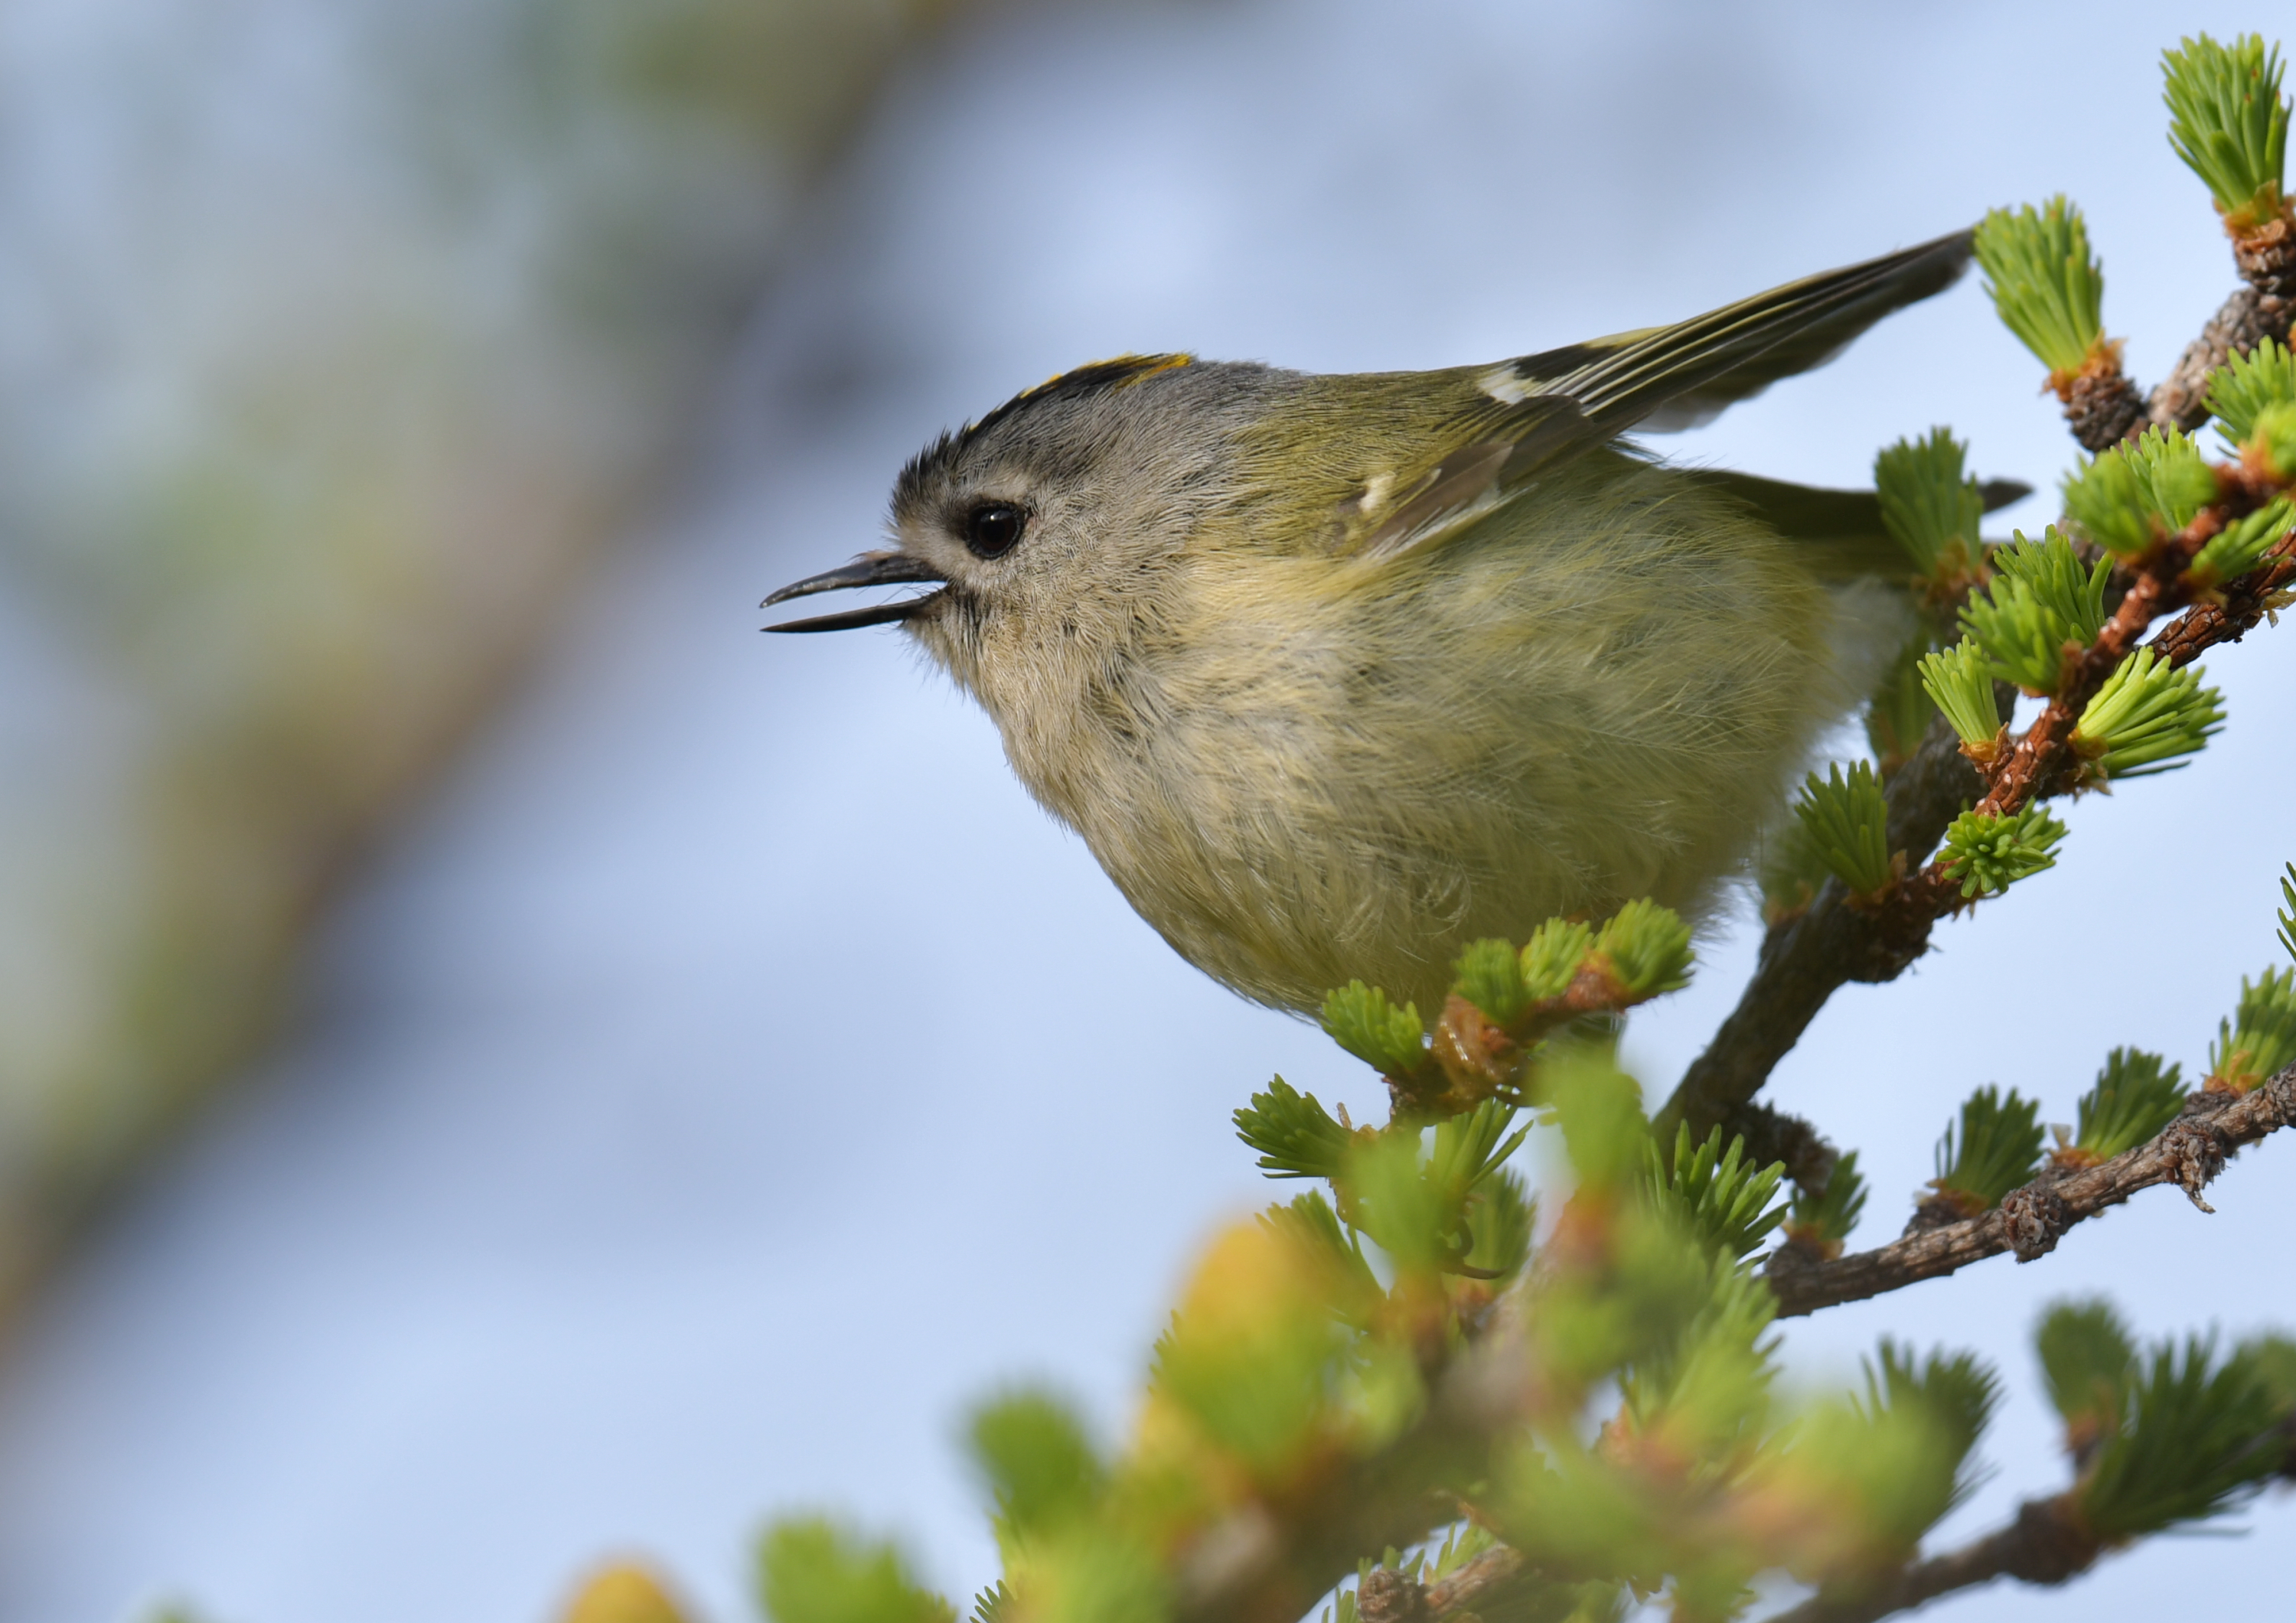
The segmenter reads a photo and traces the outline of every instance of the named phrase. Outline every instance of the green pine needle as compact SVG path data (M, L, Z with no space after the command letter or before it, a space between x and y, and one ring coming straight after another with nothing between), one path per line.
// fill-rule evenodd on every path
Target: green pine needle
M1769 1413L1778 1339L1773 1332L1777 1300L1756 1273L1725 1258L1711 1257L1702 1270L1669 1268L1664 1307L1658 1301L1619 1381L1622 1419L1636 1435L1666 1435L1684 1449L1693 1480L1725 1481L1743 1470ZM1736 1608L1688 1614L1716 1620L1738 1615Z
M1585 1044L1570 1045L1541 1070L1545 1108L1562 1130L1568 1159L1583 1188L1624 1190L1638 1177L1644 1164L1643 1146L1650 1135L1637 1081L1615 1065L1603 1045Z
M862 1541L830 1521L817 1518L783 1520L768 1529L758 1545L758 1583L764 1611L774 1623L954 1623L955 1611L945 1599L914 1586L899 1553L890 1544Z
M2203 34L2163 54L2164 99L2171 112L2169 141L2176 152L2208 186L2228 226L2252 230L2281 214L2289 106L2280 94L2281 67L2276 46L2267 51L2259 34L2235 38L2228 47Z
M2296 863L2287 864L2280 881L2284 904L2277 915L2277 939L2292 957L2296 959Z
M2228 447L2235 453L2252 438L2259 416L2273 406L2296 405L2296 357L2286 345L2267 336L2244 354L2235 354L2210 375L2207 403Z
M1830 765L1825 781L1811 772L1794 808L1813 849L1854 895L1866 896L1880 893L1896 881L1888 844L1888 807L1880 783L1869 763L1856 762L1845 778L1838 764Z
M2078 466L2061 484L2064 513L2081 535L2119 558L2133 561L2152 551L2164 538L2151 512L2152 498L2134 463L2116 447Z
M1792 1231L1823 1243L1839 1243L1846 1241L1861 1217L1868 1194L1867 1184L1857 1168L1857 1152L1850 1150L1836 1160L1822 1193L1815 1196L1798 1186L1786 1219Z
M2234 1018L2220 1022L2219 1034L2210 1051L2210 1080L2239 1092L2250 1091L2296 1061L2296 969L2264 971L2252 985L2244 976Z
M1449 1576L1464 1567L1476 1556L1499 1545L1497 1536L1478 1522L1464 1521L1455 1524L1433 1554L1428 1568L1423 1576L1423 1582L1433 1583Z
M1521 974L1529 997L1542 1003L1564 996L1581 970L1594 940L1589 925L1552 918L1536 930L1520 954Z
M1044 1532L1060 1521L1090 1509L1106 1486L1107 1471L1077 1418L1066 1406L1041 1391L1023 1391L999 1398L975 1410L968 1430L972 1455L991 1489L1004 1532L1022 1537Z
M2282 403L2267 407L2258 416L2243 457L2269 478L2285 484L2296 480L2296 404Z
M1971 898L2001 894L2013 882L2054 866L2055 848L2067 833L2066 828L2037 802L2007 816L1990 816L1972 810L1960 815L1949 827L1939 852L1948 877L1960 881L1962 896Z
M2296 1341L2285 1336L2267 1333L2245 1339L2239 1346L2238 1354L2249 1360L2268 1390L2284 1429L2296 1418Z
M1961 611L1961 627L1986 653L1995 675L2035 695L2054 694L2061 683L2068 649L2084 646L2095 638L2104 621L2103 597L2111 561L2103 558L2086 570L2065 537L2052 525L2038 542L2018 533L2013 545L1998 549L1992 556L1997 573L1986 592L1972 596Z
M2262 561L2266 553L2287 535L2296 521L2296 500L2283 495L2262 508L2229 525L2207 542L2194 558L2187 574L2188 582L2196 591L2206 592L2247 575ZM2296 408L2288 408L2292 422L2296 422Z
M1495 1174L1529 1136L1529 1123L1509 1133L1518 1113L1514 1108L1487 1099L1472 1111L1451 1118L1437 1126L1425 1174L1454 1202L1463 1202L1483 1181Z
M1990 1085L1973 1093L1962 1105L1956 1127L1950 1124L1937 1146L1935 1187L1982 1210L1991 1209L2007 1193L2029 1182L2040 1164L2044 1132L2038 1119L2038 1105L2011 1090L2005 1096Z
M1777 822L1764 832L1757 857L1756 878L1760 889L1765 920L1773 924L1799 914L1809 906L1832 873L1798 818Z
M2055 377L2077 374L2103 344L2101 313L2103 278L2100 265L2091 250L2081 215L2061 195L2046 201L2038 212L2029 205L2014 211L1990 210L1975 231L1974 250L2001 319Z
M1261 1154L1257 1164L1274 1178L1309 1177L1330 1180L1340 1176L1354 1135L1331 1116L1312 1094L1302 1095L1278 1075L1266 1091L1253 1094L1250 1105L1234 1111L1233 1120L1239 1138Z
M2147 514L2161 523L2164 533L2180 532L2201 509L2217 499L2218 492L2217 479L2191 438L2177 428L2148 427L2135 441L2127 442L2105 454L2124 458L2136 472L2145 497Z
M1964 475L1966 446L1939 426L1921 440L1901 439L1878 454L1874 475L1884 527L1903 550L1921 577L1932 580L1968 575L1981 554L1979 529L1984 506L1976 480Z
M1396 1009L1382 990L1357 980L1328 993L1322 1012L1322 1027L1342 1049L1389 1076L1406 1076L1417 1069L1425 1056L1425 1026L1413 1003Z
M1386 1295L1351 1232L1344 1226L1330 1201L1319 1189L1294 1197L1291 1201L1270 1206L1259 1217L1261 1225L1298 1242L1303 1255L1320 1258L1327 1266L1324 1274L1333 1314L1343 1322L1363 1329L1375 1317Z
M1866 1390L1861 1406L1868 1414L1918 1413L1937 1447L1919 1481L1903 1485L1913 1502L1905 1506L1907 1522L1925 1529L1967 1498L1981 1480L1973 1464L1974 1448L1997 1406L2001 1390L1997 1374L1972 1353L1951 1355L1937 1350L1917 1364L1911 1350L1885 1337L1879 1346L1879 1357L1865 1363Z
M1348 1146L1348 1163L1338 1182L1349 1223L1375 1240L1391 1265L1407 1274L1439 1274L1448 1258L1468 1250L1460 1231L1460 1209L1465 1195L1451 1196L1427 1176L1420 1133L1383 1132Z
M1529 1123L1510 1132L1517 1114L1515 1109L1488 1100L1475 1109L1439 1124L1424 1153L1418 1133L1388 1133L1351 1143L1341 1176L1352 1200L1349 1216L1402 1268L1428 1272L1456 1271L1478 1245L1471 1225L1470 1201L1529 1135Z
M1469 1001L1491 1021L1504 1027L1513 1020L1530 1002L1518 951L1509 941L1495 939L1474 941L1464 949L1455 966L1454 991Z
M1734 1137L1726 1153L1722 1148L1720 1126L1712 1128L1703 1143L1693 1149L1688 1125L1679 1123L1670 1166L1655 1139L1646 1142L1643 1191L1653 1209L1669 1211L1708 1249L1738 1261L1751 1254L1787 1217L1785 1202L1772 1203L1785 1174L1783 1162L1757 1169L1745 1160L1743 1136Z
M1673 911L1645 898L1628 903L1603 926L1592 948L1606 961L1614 977L1631 1000L1641 1001L1686 986L1693 958L1690 927Z
M1976 641L1965 636L1953 647L1923 657L1919 667L1924 690L1971 753L1989 760L2002 728L1990 662Z
M2286 1455L2287 1444L2278 1432L2279 1409L2251 1357L2236 1352L2218 1363L2211 1338L2194 1337L2179 1350L2172 1344L2159 1347L2131 1383L2120 1427L2105 1440L2087 1477L2076 1489L2079 1511L2089 1530L2108 1543L2131 1539L2182 1522L2205 1519L2230 1507L2270 1479Z
M2062 486L2066 513L2086 536L2120 558L2140 557L2164 538L2180 532L2201 509L2218 498L2218 480L2191 438L2173 427L2166 430L2150 427L2135 441L2111 447L2076 470Z
M2114 1048L2091 1089L2079 1099L2075 1147L2100 1160L2108 1160L2153 1138L2181 1113L2185 1095L2177 1065L2165 1063L2161 1056L2133 1048Z
M1939 711L1925 692L1922 666L1931 646L1926 636L1907 643L1870 697L1866 716L1867 738L1885 779L1916 751Z
M2050 1401L2065 1422L2075 1453L2083 1453L2103 1437L2118 1431L2138 1372L2136 1348L2122 1321L2109 1302L2099 1298L2052 1304L2035 1332L2035 1346Z
M1465 1205L1464 1217L1472 1242L1463 1261L1478 1277L1508 1278L1519 1272L1529 1257L1538 1207L1519 1177L1505 1169L1493 1172L1476 1184Z
M2200 750L2220 730L2225 716L2220 691L2199 685L2203 671L2196 667L2172 668L2148 646L2134 651L2106 679L2082 715L2070 738L2071 749L2100 776L2111 780L2152 775Z

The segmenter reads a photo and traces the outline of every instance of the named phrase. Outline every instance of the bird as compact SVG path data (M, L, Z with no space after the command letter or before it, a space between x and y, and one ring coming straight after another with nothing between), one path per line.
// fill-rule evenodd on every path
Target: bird
M1415 372L1324 375L1174 353L1127 355L1068 370L925 446L898 474L886 546L772 593L766 605L850 587L929 586L889 602L767 627L799 634L897 624L993 717L1019 781L1085 842L1128 902L1185 959L1250 1001L1312 1015L1332 989L1358 979L1424 1008L1440 1005L1468 942L1522 939L1548 918L1596 918L1644 897L1709 922L1823 733L1857 706L1912 630L1911 566L1886 536L1876 496L1667 463L1622 435L1683 429L1831 358L1878 320L1954 283L1972 251L1966 231L1769 291L1699 316L1488 364ZM1988 507L2025 492L2006 481L1986 488Z

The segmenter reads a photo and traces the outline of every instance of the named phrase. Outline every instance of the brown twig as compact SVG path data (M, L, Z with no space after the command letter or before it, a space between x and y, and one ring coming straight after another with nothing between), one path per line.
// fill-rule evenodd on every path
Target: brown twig
M2209 375L2234 354L2246 353L2267 336L2284 342L2289 335L2289 301L2262 295L2252 286L2234 291L2185 352L2166 379L2151 392L2146 416L2152 424L2194 431L2210 415L2205 401Z
M2090 698L2136 645L2158 615L2177 606L2177 580L2190 553L2173 547L2161 560L2140 570L2095 639L2076 659L2069 658L2056 693L1991 776L1985 794L1974 808L1981 814L1998 816L2015 812L2043 793L2064 765L2073 733ZM1934 865L1926 876L1932 885L1946 879L1941 865Z
M1520 1575L1526 1564L1519 1553L1501 1545L1477 1554L1447 1577L1425 1586L1424 1600L1429 1617L1438 1619L1459 1612L1471 1611Z
M2149 645L2172 666L2183 666L2218 643L2238 641L2272 610L2274 601L2296 578L2296 561L2284 541L2280 555L2251 577L2224 593L2221 602L2196 604L2156 636Z
M2067 1497L2027 1501L2011 1523L1969 1545L1905 1568L1895 1578L1853 1594L1819 1594L1766 1623L1869 1623L1892 1613L1918 1607L1946 1594L2008 1578L2036 1585L2060 1585L2088 1569L2101 1553L2101 1545L2080 1526Z
M2205 401L2208 375L2234 354L2245 353L2267 336L2285 343L2289 337L2292 314L2296 314L2296 222L2284 217L2259 229L2234 236L2234 263L2246 285L2231 295L2149 398L2147 414L2152 423L2193 430L2210 415Z
M2186 1101L2185 1113L2152 1141L2095 1167L2070 1174L2047 1172L1980 1217L1921 1232L1873 1250L1820 1263L1789 1250L1777 1253L1767 1275L1783 1317L1800 1316L1833 1306L1877 1296L2008 1250L2027 1262L2048 1252L2068 1227L2124 1202L2139 1190L2175 1183L2203 1211L2210 1210L2201 1193L2234 1152L2296 1121L2296 1065L2243 1095L2197 1093Z
M1677 1123L1686 1122L1698 1138L1718 1124L1734 1132L1767 1125L1738 1119L1835 989L1849 981L1888 981L1926 949L1929 922L1908 914L1879 914L1853 906L1841 881L1829 878L1808 907L1769 933L1751 980L1705 1051L1693 1062L1652 1125L1661 1143L1670 1142ZM1890 847L1919 862L1933 849L1956 815L1986 787L1961 751L1954 732L1940 717L1932 723L1920 747L1892 779L1888 789Z
M2120 347L2116 340L2078 373L2059 381L2058 389L2068 426L2078 442L2093 454L2100 453L2142 431L2147 422L2146 402L2120 367Z
M1526 1563L1519 1552L1503 1545L1483 1550L1447 1577L1423 1584L1394 1568L1375 1568L1360 1581L1357 1593L1357 1612L1361 1623L1427 1623L1464 1612L1472 1613L1502 1593L1523 1574Z

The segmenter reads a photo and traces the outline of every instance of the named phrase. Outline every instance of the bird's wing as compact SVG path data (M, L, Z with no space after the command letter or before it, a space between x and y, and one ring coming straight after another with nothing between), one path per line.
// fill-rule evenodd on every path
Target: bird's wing
M1537 472L1635 429L1669 430L1692 426L1783 378L1822 365L1882 317L1943 290L1959 277L1971 254L1971 233L1964 231L1849 267L1798 281L1674 325L1639 330L1478 368L1438 375L1462 395L1447 440L1406 480L1394 472L1373 480L1341 509L1342 551L1368 558L1390 557L1456 532L1506 500Z
M1710 420L1726 406L1756 395L1772 382L1823 365L1881 318L1946 289L1962 275L1971 256L1972 234L1964 230L1914 248L1787 284L1674 325L1638 330L1516 359L1493 370L1494 389L1504 389L1509 379L1523 396L1563 397L1614 434L1631 430L1672 432Z

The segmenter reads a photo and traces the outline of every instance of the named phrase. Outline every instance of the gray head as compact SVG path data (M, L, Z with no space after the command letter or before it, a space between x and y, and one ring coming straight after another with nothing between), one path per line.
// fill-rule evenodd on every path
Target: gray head
M897 545L779 590L766 603L847 587L931 582L941 589L878 606L768 627L776 631L820 631L903 623L962 681L980 693L979 665L998 643L1018 652L1048 639L1095 642L1094 623L1126 613L1141 574L1176 554L1207 508L1224 496L1234 433L1277 373L1256 364L1201 364L1185 355L1128 356L1081 367L1022 393L955 434L943 434L903 468L893 492L891 523Z

